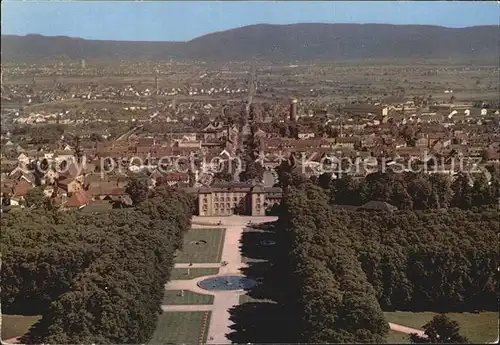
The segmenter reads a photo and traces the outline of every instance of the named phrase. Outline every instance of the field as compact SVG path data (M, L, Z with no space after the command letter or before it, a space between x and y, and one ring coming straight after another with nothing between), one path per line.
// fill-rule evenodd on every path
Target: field
M176 263L215 263L220 262L224 239L225 229L190 229L184 237L184 246L182 252L179 252L176 258Z
M170 343L177 344L194 344L205 343L210 319L210 312L205 312L198 311L194 312L164 312L159 318L157 327L149 343L152 344L166 344Z
M214 296L210 295L201 294L185 290L182 297L180 290L167 290L164 297L163 302L164 305L202 305L213 304Z
M34 324L40 319L40 316L35 316L13 315L1 315L1 339L4 340L21 336L25 334L30 328Z
M483 312L478 314L468 313L447 313L448 316L459 323L462 335L466 337L473 343L484 343L496 340L498 333L498 314L493 312ZM425 312L414 313L412 312L385 312L385 316L388 321L394 323L417 329L422 329L422 326L431 320L437 313Z
M387 337L387 343L392 344L410 344L409 335L404 333L398 332L397 332L390 330Z
M219 268L190 268L189 271L189 275L187 274L189 269L185 268L174 268L172 271L171 276L171 280L187 280L203 276L215 275L219 273Z

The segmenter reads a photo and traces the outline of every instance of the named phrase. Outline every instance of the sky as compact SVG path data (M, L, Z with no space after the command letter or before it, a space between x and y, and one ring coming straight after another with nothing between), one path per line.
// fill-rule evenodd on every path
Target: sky
M49 36L60 35L90 39L113 40L186 41L208 33L254 24L330 23L375 23L436 25L450 27L465 27L479 25L500 25L500 1L473 2L451 1L436 2L380 1L343 2L339 1L323 2L261 1L191 1L179 2L111 1L107 2L77 1L36 1L2 0L1 24L2 34L40 34Z

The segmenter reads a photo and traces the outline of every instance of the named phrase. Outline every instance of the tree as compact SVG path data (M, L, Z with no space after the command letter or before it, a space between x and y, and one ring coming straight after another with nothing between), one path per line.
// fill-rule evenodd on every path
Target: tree
M192 169L190 169L188 170L189 182L189 187L194 187L196 183L196 176Z
M481 160L482 158L483 162L487 162L491 157L491 155L492 151L486 148L481 151Z
M174 261L174 253L183 241L182 236L190 227L190 213L186 195L166 186L162 186L153 192L151 198L130 209L107 213L84 215L74 212L58 212L51 210L31 209L21 213L8 213L1 218L2 234L2 312L42 315L42 319L22 338L22 343L28 344L51 343L147 343L156 327L164 292L164 284L169 281Z
M322 173L318 178L318 185L322 188L326 190L330 189L332 181L332 174L330 173Z
M149 190L146 178L132 178L127 185L125 191L130 197L135 206L137 204L147 199L148 194Z
M39 186L40 187L35 187L29 190L25 198L27 208L28 207L33 208L37 208L43 206L45 203L45 198L43 190L44 190L43 187Z
M472 207L473 203L473 194L472 187L470 184L470 179L468 174L461 172L453 183L452 188L454 195L452 201L452 205L456 207L464 208L468 208Z
M255 179L256 180L260 182L263 179L264 169L260 163L253 160L247 160L246 165L246 169L240 173L240 180L243 182Z
M94 132L90 134L90 140L95 142L102 141L103 139L102 135L101 135L97 133Z
M11 199L9 193L5 192L3 193L2 194L2 198L1 205L4 206L10 206L11 202Z
M289 188L283 200L280 224L285 230L286 236L284 240L288 247L283 250L290 254L286 259L289 266L282 269L288 275L287 280L289 287L282 297L285 304L289 307L290 327L297 333L295 341L319 343L329 342L336 343L353 343L358 342L381 343L389 329L376 298L375 291L368 281L341 224L335 221L333 213L328 204L328 197L323 189L309 183Z
M40 186L45 175L45 174L49 168L49 164L47 160L45 158L38 162L34 161L30 163L29 167L30 169L33 173L35 180L35 182L34 180L36 186Z
M457 321L451 320L444 314L436 315L430 322L423 326L425 336L427 337L422 337L416 334L410 334L410 340L414 343L428 343L439 344L462 343L466 343L468 342L467 338L459 334L460 329Z

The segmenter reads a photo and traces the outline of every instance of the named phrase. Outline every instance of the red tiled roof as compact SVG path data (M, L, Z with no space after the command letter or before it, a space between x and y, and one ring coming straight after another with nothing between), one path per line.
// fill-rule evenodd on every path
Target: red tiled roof
M66 204L66 207L79 207L83 206L87 204L91 201L91 199L86 192L82 190L74 193L70 196Z
M106 195L113 196L120 196L125 194L125 188L115 186L105 185L97 185L99 186L95 186L91 187L91 194L95 196L108 196Z
M28 192L31 188L32 187L30 183L23 179L19 179L14 185L12 189L13 196L26 196Z

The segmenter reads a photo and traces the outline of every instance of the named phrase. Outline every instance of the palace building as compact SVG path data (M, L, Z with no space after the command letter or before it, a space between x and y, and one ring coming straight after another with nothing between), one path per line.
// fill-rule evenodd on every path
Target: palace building
M270 209L272 206L281 202L282 194L281 188L277 187L265 187L259 184L255 185L251 185L246 183L224 183L222 184L215 184L198 188L192 188L188 191L193 194L197 193L198 211L198 215L203 216L228 216L236 214L242 215L261 216L266 215L266 210Z

